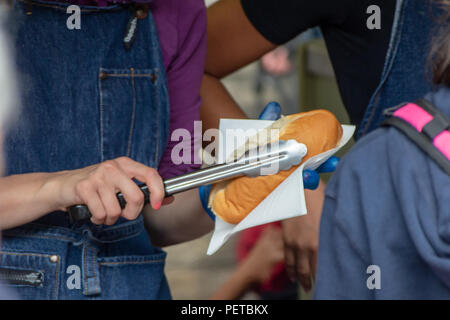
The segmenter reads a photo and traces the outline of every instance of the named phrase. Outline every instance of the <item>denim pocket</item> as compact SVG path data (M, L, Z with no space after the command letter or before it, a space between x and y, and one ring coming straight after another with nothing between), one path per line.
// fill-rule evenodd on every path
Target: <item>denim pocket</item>
M58 295L59 277L60 257L56 255L50 255L34 253L14 252L0 251L0 277L7 286L12 286L21 299L56 299Z
M169 299L170 295L164 273L164 268L166 253L157 248L157 253L149 255L122 256L112 257L103 257L98 259L100 267L100 277L102 292L102 296L108 297L108 299Z
M149 164L148 156L155 154L155 159L151 159L151 163L157 159L158 141L156 133L160 119L161 103L158 92L158 69L137 69L133 68L125 69L111 69L101 68L99 72L99 85L101 145L102 161L122 156L127 156L139 161Z

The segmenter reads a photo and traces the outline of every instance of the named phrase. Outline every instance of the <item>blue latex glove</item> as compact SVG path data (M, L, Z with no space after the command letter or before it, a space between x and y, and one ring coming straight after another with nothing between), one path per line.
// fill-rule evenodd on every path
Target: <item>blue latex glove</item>
M334 172L339 161L339 158L332 156L325 162L315 170L305 169L303 172L303 178L304 188L313 190L317 188L320 180L319 173ZM259 120L272 120L274 121L280 118L281 114L281 106L276 102L269 102L265 107L259 116ZM199 193L200 199L204 209L214 222L216 217L208 207L208 203L209 195L211 189L211 185L199 187Z
M315 170L305 169L303 172L303 178L304 188L313 190L317 188L319 184L320 180L319 173L325 173L334 172L339 162L339 158L335 156L331 156L331 157L321 165Z
M326 173L335 171L336 168L339 161L339 158L332 156L325 162L315 170L305 169L303 172L303 178L304 188L313 190L317 188L319 184L320 180L319 173ZM274 121L280 118L281 114L281 106L276 102L269 102L266 106L261 113L259 117L260 120L272 120Z

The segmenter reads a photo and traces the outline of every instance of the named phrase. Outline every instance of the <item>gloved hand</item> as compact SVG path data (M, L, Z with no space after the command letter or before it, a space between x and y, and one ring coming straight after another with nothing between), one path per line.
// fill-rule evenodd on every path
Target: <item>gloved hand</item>
M325 162L315 170L305 169L303 172L303 178L304 188L313 190L317 188L320 180L319 173L326 173L335 171L336 168L339 161L339 158L332 156ZM280 118L281 114L281 106L276 102L269 102L260 114L259 119L262 120L276 120Z
M339 161L339 158L332 156L325 162L315 170L305 169L303 172L303 180L304 188L313 190L317 188L320 180L319 173L333 172L336 168ZM260 114L259 117L260 120L272 120L274 121L280 118L281 114L281 107L279 103L275 102L269 102ZM209 195L211 189L211 185L203 186L199 188L200 199L205 210L210 217L215 221L215 216L212 212L208 207L208 203Z

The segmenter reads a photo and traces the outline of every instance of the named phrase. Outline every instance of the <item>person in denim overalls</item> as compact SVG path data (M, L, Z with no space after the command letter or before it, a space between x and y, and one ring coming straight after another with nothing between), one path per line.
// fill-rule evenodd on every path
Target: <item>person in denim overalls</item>
M112 184L108 179L121 178L122 170L153 188L151 201L154 208L161 206L163 195L161 179L152 168L157 168L168 139L169 109L166 76L154 21L150 11L145 19L141 19L131 48L126 50L123 43L124 29L116 26L126 25L134 11L119 5L100 7L81 6L82 28L73 32L66 27L68 4L53 2L33 1L30 15L30 4L20 0L13 3L12 17L16 28L12 31L23 94L21 114L5 138L5 175L27 178L27 173L60 171L67 183L59 185L61 193L74 198L63 205L90 202L88 193L98 192L87 181L104 169L104 185ZM57 210L49 210L50 214L26 224L15 221L16 229L4 224L0 266L1 275L12 284L22 299L170 299L171 295L163 271L166 253L152 245L145 231L142 216L138 216L143 204L143 198L127 199L129 221L121 217L101 216L94 202L89 203L96 225L89 222L78 225L70 223L65 213ZM74 193L72 187L64 190L76 176L82 176ZM26 190L23 194L24 201L28 201ZM44 203L35 203L43 208L47 209Z

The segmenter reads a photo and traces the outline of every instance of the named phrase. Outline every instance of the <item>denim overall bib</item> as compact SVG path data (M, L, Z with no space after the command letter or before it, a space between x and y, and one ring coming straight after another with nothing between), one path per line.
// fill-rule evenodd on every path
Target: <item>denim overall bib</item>
M427 61L431 46L432 36L438 27L437 16L437 8L430 5L430 1L422 0L397 0L396 12L392 29L390 42L380 83L370 100L356 137L362 136L377 128L384 119L383 110L395 106L405 101L414 101L422 97L433 89Z
M169 107L167 82L155 24L151 13L138 19L131 47L126 50L123 41L131 17L136 14L132 7L116 5L100 8L81 5L80 29L69 30L65 24L70 14L66 13L68 4L40 1L31 3L31 16L27 15L30 5L19 0L13 3L14 27L12 31L21 86L22 106L18 118L5 138L6 175L34 172L50 172L80 168L121 156L127 156L151 167L157 168L168 139ZM53 212L32 223L4 231L1 251L0 272L7 274L20 297L26 299L171 299L164 271L165 252L151 245L141 217L131 222L121 218L114 226L96 226L88 222L82 225L71 225L65 212Z

